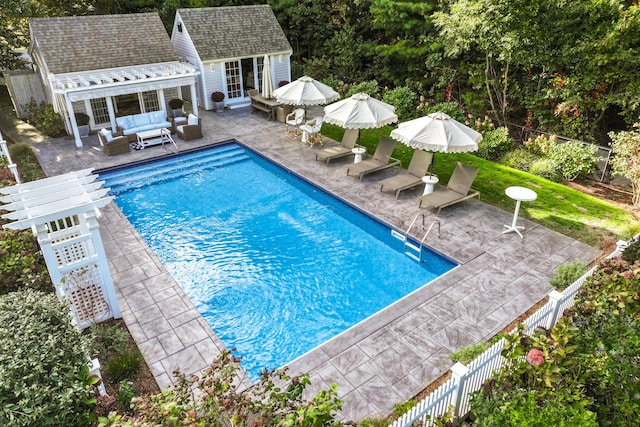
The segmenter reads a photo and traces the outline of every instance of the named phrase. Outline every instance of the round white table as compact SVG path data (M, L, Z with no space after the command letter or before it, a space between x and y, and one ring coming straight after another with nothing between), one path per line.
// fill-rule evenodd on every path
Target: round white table
M439 178L437 176L433 175L427 175L422 177L422 180L425 184L423 195L426 195L432 193L434 188L434 185L438 183L439 182Z
M352 149L352 151L354 154L354 164L362 161L362 157L363 155L366 151L366 149L362 147L356 147Z
M515 200L516 200L516 205L513 218L511 225L503 225L507 229L501 234L512 232L516 232L522 239L523 237L520 231L526 228L523 226L517 226L517 221L521 202L526 201L533 201L537 199L537 194L532 190L524 187L514 186L506 188L505 192L507 196Z

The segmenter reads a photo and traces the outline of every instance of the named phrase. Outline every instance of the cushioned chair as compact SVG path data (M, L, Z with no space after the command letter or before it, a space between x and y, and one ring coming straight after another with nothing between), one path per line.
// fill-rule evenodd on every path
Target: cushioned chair
M201 128L201 118L196 116L192 114L189 114L186 124L176 126L176 132L179 137L185 141L200 138L204 137L203 136Z
M358 163L355 163L347 168L347 175L358 177L361 181L363 176L372 173L396 166L401 164L400 160L390 157L395 147L395 141L389 139L382 136L371 159L364 160Z
M470 188L477 174L478 169L474 167L462 164L458 161L446 187L439 186L431 193L420 197L419 207L428 207L437 209L437 215L439 215L441 209L474 197L479 197L480 192Z
M395 191L395 198L398 198L400 191L414 187L423 183L422 178L426 173L433 158L433 153L421 150L415 150L412 156L410 163L406 172L391 177L380 181L381 186L379 191Z
M319 151L316 155L316 161L325 161L327 165L330 160L341 158L353 154L352 149L356 147L356 143L358 138L358 129L346 129L340 145L325 148Z
M322 136L320 132L323 122L323 118L324 117L320 116L308 121L304 125L300 126L300 130L308 134L308 138L306 142L312 146L316 143L322 145Z
M109 156L126 153L130 152L130 146L129 141L127 136L114 136L110 130L103 128L98 133L98 137L104 153Z
M299 108L294 110L289 114L285 117L286 130L286 134L290 136L296 136L300 135L299 126L303 124L305 112L303 108ZM294 130L289 130L291 126Z

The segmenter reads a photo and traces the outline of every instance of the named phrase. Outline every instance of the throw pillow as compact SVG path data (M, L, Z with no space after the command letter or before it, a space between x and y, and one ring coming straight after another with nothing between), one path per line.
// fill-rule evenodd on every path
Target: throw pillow
M114 137L113 138L112 132L105 128L104 128L99 131L104 135L106 141L109 142L113 141Z
M198 117L192 114L189 114L187 122L188 125L198 125Z
M165 115L164 111L160 110L161 111L156 111L149 113L151 116L151 123L161 123L166 121Z

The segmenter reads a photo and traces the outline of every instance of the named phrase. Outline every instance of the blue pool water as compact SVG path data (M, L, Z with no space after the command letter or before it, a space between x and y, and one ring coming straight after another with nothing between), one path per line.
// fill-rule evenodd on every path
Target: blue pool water
M116 198L116 203L196 306L199 311L225 344L243 356L243 365L254 379L262 369L280 367L417 289L455 266L452 262L432 252L426 253L427 262L419 263L404 254L402 242L392 236L389 227L338 200L238 144L224 145L138 166L99 173Z

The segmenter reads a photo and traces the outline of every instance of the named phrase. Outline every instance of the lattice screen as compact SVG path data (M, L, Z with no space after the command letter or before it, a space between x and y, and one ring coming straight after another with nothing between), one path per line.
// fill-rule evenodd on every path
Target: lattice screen
M111 310L104 296L99 270L97 264L93 264L88 266L68 272L63 279L64 294L70 298L72 304L72 308L76 314L76 318L80 327L86 323L91 324L97 320L111 317Z

